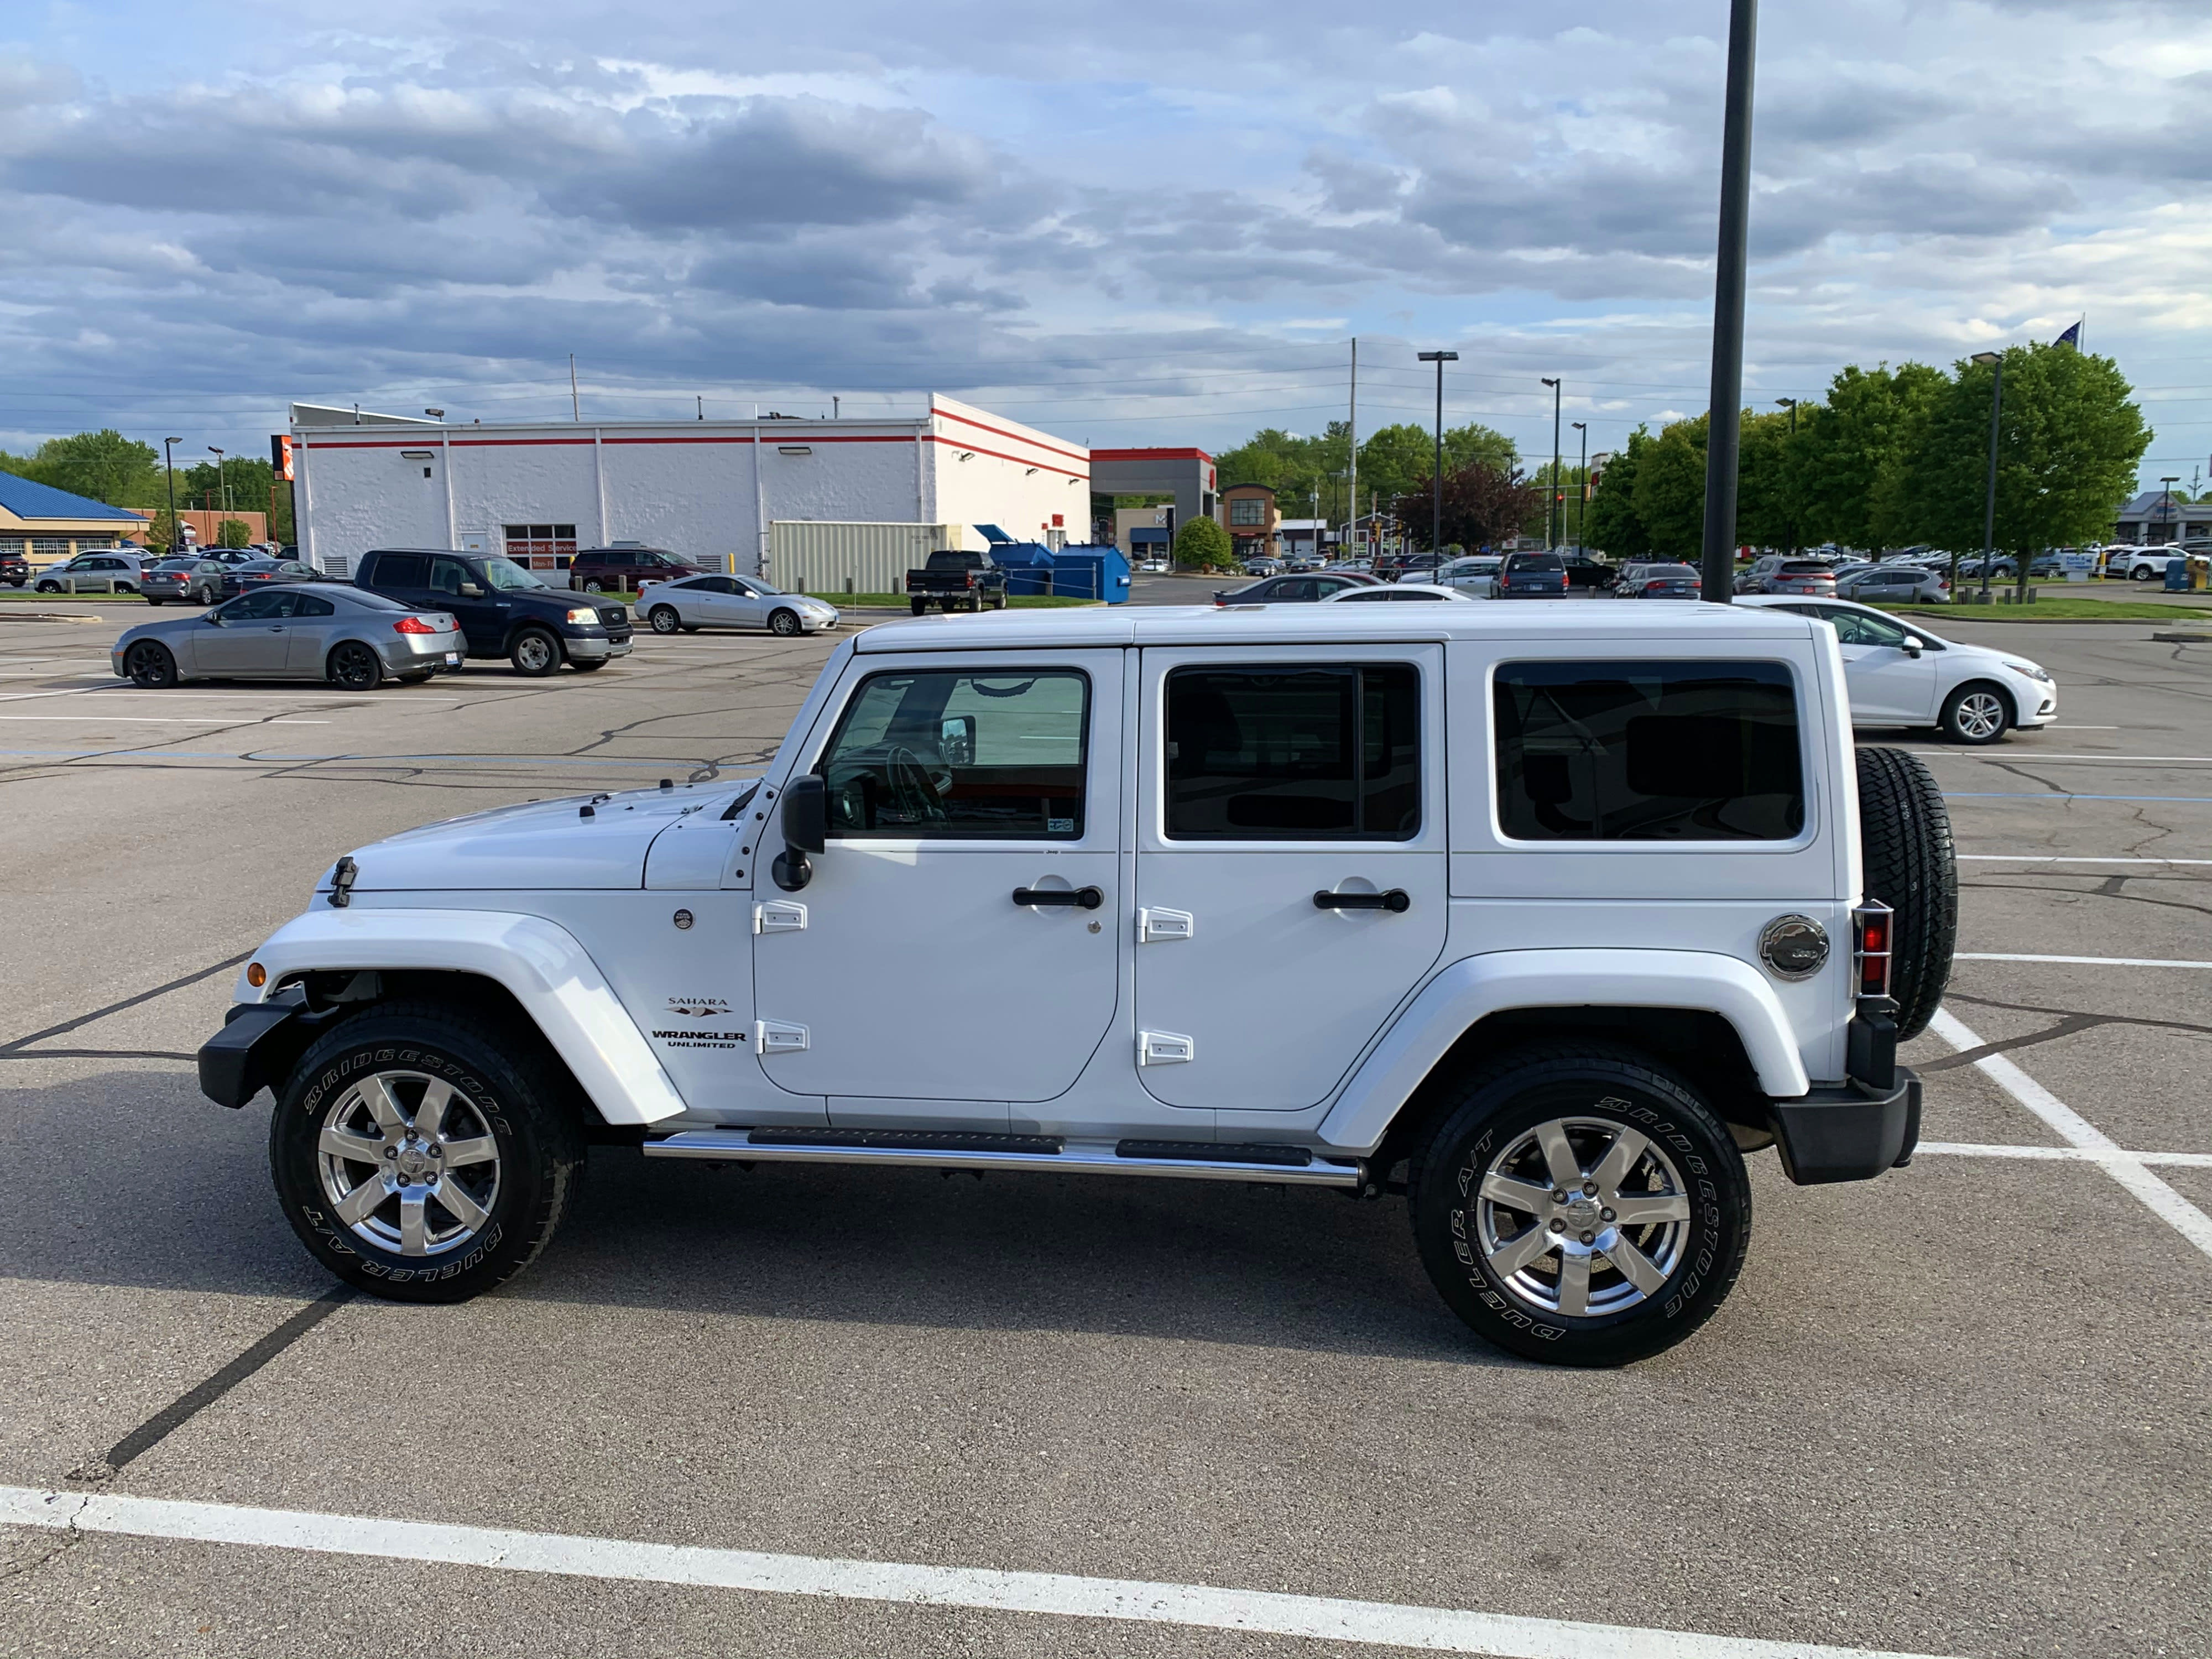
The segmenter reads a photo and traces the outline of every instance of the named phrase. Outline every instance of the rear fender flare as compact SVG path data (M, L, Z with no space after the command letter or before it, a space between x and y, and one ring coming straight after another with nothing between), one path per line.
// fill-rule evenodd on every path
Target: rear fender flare
M256 990L240 972L233 996L240 1003L262 1002L289 978L308 970L422 969L474 974L498 982L512 994L570 1071L609 1125L645 1125L682 1113L685 1103L615 992L582 945L562 926L539 916L483 910L366 908L312 909L278 929L252 958L267 972L264 986Z
M1444 969L1418 994L1361 1064L1319 1128L1319 1139L1330 1148L1364 1155L1376 1149L1398 1114L1461 1036L1485 1017L1516 1010L1585 1006L1644 1007L1713 1013L1726 1020L1740 1037L1762 1090L1771 1097L1804 1096L1811 1087L1790 1021L1768 981L1748 963L1719 953L1638 949L1565 949L1494 952L1462 959Z

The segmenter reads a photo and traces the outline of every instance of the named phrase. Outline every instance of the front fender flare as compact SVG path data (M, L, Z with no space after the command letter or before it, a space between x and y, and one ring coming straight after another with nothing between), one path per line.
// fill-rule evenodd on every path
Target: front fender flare
M1762 1089L1771 1097L1802 1097L1811 1086L1788 1018L1767 981L1747 963L1719 953L1644 949L1563 949L1493 952L1462 959L1444 969L1422 990L1360 1066L1319 1128L1319 1138L1329 1147L1364 1154L1375 1151L1398 1112L1455 1042L1475 1023L1493 1013L1539 1007L1631 1006L1713 1012L1729 1022L1741 1039Z
M259 1002L289 976L309 970L416 969L470 973L493 980L507 989L564 1061L607 1124L645 1125L680 1114L685 1104L624 1006L580 943L568 931L545 918L514 913L464 909L367 908L314 908L284 925L253 956L267 973L265 988L256 991L240 974L234 994L238 1002Z

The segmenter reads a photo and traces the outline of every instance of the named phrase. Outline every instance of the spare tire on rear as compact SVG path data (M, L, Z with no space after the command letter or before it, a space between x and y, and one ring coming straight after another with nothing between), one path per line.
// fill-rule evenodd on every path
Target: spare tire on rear
M1921 1034L1941 1003L1951 968L1957 926L1957 882L1953 833L1943 797L1926 764L1906 750L1863 747L1856 750L1864 895L1888 905L1893 914L1891 991L1898 1005L1898 1036L1902 1041Z

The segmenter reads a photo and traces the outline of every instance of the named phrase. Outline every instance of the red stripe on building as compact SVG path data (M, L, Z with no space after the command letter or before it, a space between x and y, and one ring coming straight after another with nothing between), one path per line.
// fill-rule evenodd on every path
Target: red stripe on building
M932 414L937 418L960 422L1017 442L1030 444L1050 453L1080 461L1087 461L1094 458L1096 452L1081 452L1064 448L1042 440L1008 431L969 417L939 410L933 410Z
M1039 470L1054 471L1072 478L1088 480L1088 474L1073 472L1044 463L1033 463L1024 458L992 450L941 434L932 434L929 440L939 444L1007 460L1017 465L1037 466Z

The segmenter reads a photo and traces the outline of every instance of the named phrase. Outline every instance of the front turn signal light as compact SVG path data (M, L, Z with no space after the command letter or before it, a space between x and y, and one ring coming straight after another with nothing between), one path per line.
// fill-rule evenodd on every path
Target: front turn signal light
M246 977L248 984L257 989L264 986L267 981L267 972L263 964L255 962L249 963L246 971Z

